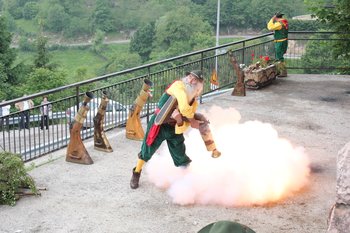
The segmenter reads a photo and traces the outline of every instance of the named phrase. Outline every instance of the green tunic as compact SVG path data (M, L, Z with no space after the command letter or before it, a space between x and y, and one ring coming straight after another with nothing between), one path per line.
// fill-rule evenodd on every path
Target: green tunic
M163 141L166 140L168 148L173 160L175 166L186 166L192 161L186 154L186 150L184 141L185 141L183 134L175 134L175 125L165 124L160 125L160 128L158 134L155 139L153 143L149 146L147 145L146 140L150 131L151 127L153 126L156 115L155 113L151 118L148 124L147 129L141 148L141 152L139 155L141 159L147 162L153 155L161 145ZM162 107L170 96L165 92L161 97L158 103L158 108Z

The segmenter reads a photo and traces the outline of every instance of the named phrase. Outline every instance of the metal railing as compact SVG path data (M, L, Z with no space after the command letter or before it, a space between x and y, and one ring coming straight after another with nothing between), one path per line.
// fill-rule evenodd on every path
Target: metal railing
M166 87L174 80L184 76L185 72L194 69L199 69L203 71L204 76L207 80L205 84L203 98L211 92L234 87L237 78L226 51L231 50L239 63L252 64L252 54L256 57L262 55L274 59L274 45L272 32L263 35L202 50L117 72L61 87L8 101L4 103L0 103L0 107L7 105L13 106L18 102L31 99L36 103L40 103L43 96L48 96L52 106L52 113L49 117L49 128L41 129L40 104L28 110L30 115L28 129L20 129L22 111L14 112L7 116L0 116L0 150L21 154L24 161L29 161L56 150L66 147L69 142L69 123L73 120L83 96L86 91L92 92L95 97L91 102L89 112L81 132L82 140L93 136L93 125L89 124L97 112L98 100L102 96L101 91L109 92L110 105L104 127L107 130L125 125L128 115L128 109L133 103L139 93L145 77L154 83L153 96L143 108L140 116L148 118L153 112L157 101ZM335 33L325 32L290 32L289 47L285 57L288 69L303 72L319 72L325 70L332 72L350 70L349 64L338 63L326 61L322 63L307 62L311 55L326 59L319 50L313 48L321 43L331 46L335 42L340 42L333 37ZM209 79L214 69L216 69L219 82L218 86L211 85ZM350 39L349 35L342 40L345 43L349 43Z

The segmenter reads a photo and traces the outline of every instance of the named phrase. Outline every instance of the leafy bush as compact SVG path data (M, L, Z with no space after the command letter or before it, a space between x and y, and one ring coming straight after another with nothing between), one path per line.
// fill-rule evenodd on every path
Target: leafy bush
M22 51L31 51L31 52L35 51L35 46L32 42L31 43L27 37L24 37L22 36L19 41L19 49Z
M31 2L27 2L24 6L23 11L23 16L24 18L29 20L35 18L39 11L39 7L37 2L35 2L29 1Z
M289 30L292 31L318 31L325 28L325 25L316 20L299 20L291 19L293 20L289 20Z
M304 66L309 68L303 70L305 73L310 74L334 73L343 74L349 74L349 71L345 69L343 70L337 70L336 68L342 67L345 68L349 63L349 59L345 56L338 55L336 51L337 47L335 47L335 43L339 41L335 40L310 40L306 46L306 53L302 56L301 60ZM338 35L334 35L329 39L336 39ZM345 41L343 41L343 44L348 43Z
M33 194L38 194L38 191L35 185L34 181L27 173L25 169L24 164L22 160L19 155L8 152L1 152L0 155L0 204L5 204L13 206L19 198L19 193L22 188L29 188Z

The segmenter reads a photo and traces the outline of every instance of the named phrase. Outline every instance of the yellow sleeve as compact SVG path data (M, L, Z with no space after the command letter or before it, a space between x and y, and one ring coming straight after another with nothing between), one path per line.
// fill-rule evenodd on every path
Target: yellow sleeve
M175 128L175 133L177 134L181 134L185 132L190 126L190 123L186 121L185 121L183 125L181 126L176 125ZM192 105L193 112L195 112L198 106L198 101L195 101Z
M178 105L178 109L182 116L189 118L193 118L196 108L196 106L198 105L194 104L191 106L189 105L186 92L184 83L180 80L175 82L167 89L167 92L168 94L173 96L177 99Z
M279 22L274 22L274 20L275 19L271 18L267 25L268 30L281 30L282 28L282 24Z

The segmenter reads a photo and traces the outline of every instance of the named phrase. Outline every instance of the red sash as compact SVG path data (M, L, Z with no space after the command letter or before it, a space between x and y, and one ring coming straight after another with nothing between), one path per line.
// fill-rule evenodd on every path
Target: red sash
M159 132L160 126L161 125L157 125L153 124L149 132L146 140L146 144L149 146L151 146L153 143Z
M153 124L149 131L147 136L146 143L149 146L151 146L153 143L158 134L160 129L160 125L157 125ZM169 84L165 91L175 82L179 80L175 80L170 84ZM157 108L156 107L155 114L157 114L161 111L159 110L161 109Z
M160 125L157 125L153 124L148 133L147 139L146 140L146 144L149 146L151 146L158 134L159 133ZM158 114L160 110L161 109L157 108L156 107L155 114Z

